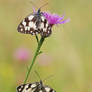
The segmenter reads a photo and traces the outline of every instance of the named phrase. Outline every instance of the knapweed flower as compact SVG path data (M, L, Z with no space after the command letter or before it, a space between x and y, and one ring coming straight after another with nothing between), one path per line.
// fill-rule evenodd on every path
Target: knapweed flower
M62 16L61 17L56 14L46 13L48 12L44 12L42 13L43 15L46 19L45 23L44 21L44 27L46 28L43 28L41 33L40 33L42 37L49 37L51 35L52 31L52 26L56 24L64 24L70 21L70 19L68 19L64 20L64 15ZM47 21L49 22L46 22ZM46 26L45 27L45 25L46 25Z
M30 57L30 53L28 49L26 48L20 48L16 49L16 51L14 53L14 58L19 61L28 61Z
M70 21L70 19L68 19L64 20L64 15L62 16L58 16L57 14L53 14L45 12L43 14L48 21L51 26L55 25L56 24L64 24Z

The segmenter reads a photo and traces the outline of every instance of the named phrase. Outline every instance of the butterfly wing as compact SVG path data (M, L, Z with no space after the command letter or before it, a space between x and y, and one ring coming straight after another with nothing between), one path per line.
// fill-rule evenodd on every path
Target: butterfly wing
M37 20L37 16L34 15L36 14L30 14L30 15L23 19L20 24L19 24L17 29L19 33L20 32L26 34L30 34L34 35L40 32L40 29L39 31L36 25Z
M36 83L23 84L17 87L17 92L57 92L55 90L48 86L47 85L45 86L40 82L34 82Z
M46 37L50 36L51 32L52 34L51 28L52 28L50 24L49 24L47 19L42 15L41 18L41 22L39 28L40 32L41 30L40 34L41 36Z
M42 92L56 92L56 91L48 86L44 86L44 90L46 90Z
M17 87L17 92L35 92L36 89L39 84L39 82L34 82L36 83L27 84L23 84Z

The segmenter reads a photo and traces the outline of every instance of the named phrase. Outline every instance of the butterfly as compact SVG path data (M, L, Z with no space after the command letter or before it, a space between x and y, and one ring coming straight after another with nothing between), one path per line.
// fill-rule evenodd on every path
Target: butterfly
M36 35L39 34L43 37L47 37L52 33L51 28L51 26L48 22L48 21L43 14L43 12L41 12L40 7L37 12L32 13L21 21L21 23L19 24L17 29L19 33L20 32L26 34Z
M42 81L38 82L26 84L23 84L17 87L17 92L57 92L55 90L46 85L44 85Z

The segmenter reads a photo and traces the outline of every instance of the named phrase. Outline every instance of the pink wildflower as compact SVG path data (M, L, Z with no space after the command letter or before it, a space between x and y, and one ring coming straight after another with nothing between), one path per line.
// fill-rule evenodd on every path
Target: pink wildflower
M15 51L14 56L15 58L20 61L26 61L30 58L30 54L28 50L29 49L23 48L19 48Z
M70 21L70 19L68 19L64 20L64 15L62 16L58 16L57 14L53 14L45 12L43 14L47 20L48 20L49 24L53 25L56 24L64 24Z

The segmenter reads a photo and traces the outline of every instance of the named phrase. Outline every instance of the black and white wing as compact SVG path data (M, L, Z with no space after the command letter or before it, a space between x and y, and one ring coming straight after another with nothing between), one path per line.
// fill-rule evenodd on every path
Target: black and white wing
M23 84L17 87L17 92L35 92L36 89L39 84L39 82L34 82L36 83L28 84Z
M48 37L51 33L52 31L51 30L51 26L48 22L46 18L42 15L41 14L38 18L38 16L34 14L30 14L30 15L23 19L21 23L19 24L17 29L19 33L20 32L26 34L30 34L34 35L39 34L44 37Z
M44 86L44 90L46 90L41 92L56 92L56 91L48 86Z
M32 14L30 14L30 15L23 19L21 23L19 24L17 29L19 33L20 32L26 34L30 34L34 35L40 32L40 30L38 30L38 28L36 26L37 17Z
M44 86L39 83L41 82L34 82L36 83L27 84L23 84L17 87L17 92L57 92L55 90L48 86Z
M43 16L41 16L41 24L40 22L39 30L41 31L40 34L41 36L46 37L50 36L52 32L51 30L52 26L49 24L47 19Z

